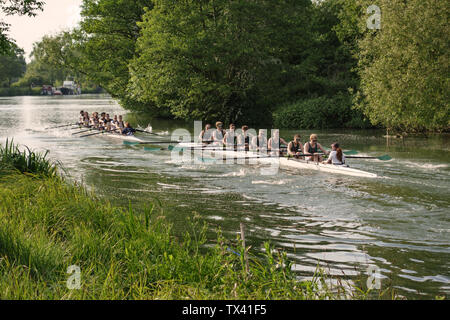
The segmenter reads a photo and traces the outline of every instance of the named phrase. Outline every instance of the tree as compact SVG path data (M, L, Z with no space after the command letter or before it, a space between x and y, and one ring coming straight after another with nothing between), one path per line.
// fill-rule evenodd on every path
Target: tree
M359 74L361 78L361 84L359 108L369 117L373 124L381 124L389 129L404 131L450 130L449 89L449 42L448 37L449 31L449 7L447 1L431 0L378 0L381 11L382 22L380 30L366 30L363 38L359 42ZM361 12L361 21L365 21L368 16L365 12ZM370 1L358 0L362 3L369 5Z
M286 73L292 74L292 65L303 59L303 53L308 44L309 35L307 13L311 1L230 1L226 0L206 1L179 1L162 0L157 2L152 10L148 10L143 17L143 22L138 24L142 29L137 45L137 53L130 66L131 76L130 83L128 87L134 98L143 104L168 110L178 118L211 120L220 119L230 122L271 123L271 109L280 99L284 99L282 85L286 78Z
M130 75L128 67L130 60L135 56L135 45L140 33L137 23L142 20L145 8L152 8L153 0L84 0L81 14L83 18L79 32L74 35L79 45L79 63L77 69L88 75L90 79L105 88L114 98L118 98L124 107L139 109L141 105L127 93L127 87Z
M26 67L26 63L23 54L24 54L23 50L19 49L16 45L12 45L12 49L9 50L13 53L9 53L8 55L0 55L0 85L7 86L5 87L10 87L13 81L21 77L25 71Z
M42 10L45 3L44 1L32 0L0 0L0 11L4 12L7 15L22 15L35 16L37 11ZM14 40L10 39L7 34L9 30L10 25L0 20L0 54L14 54Z
M52 36L44 36L40 41L33 43L33 50L30 56L32 60L28 65L26 75L15 85L20 86L26 86L32 84L38 85L49 84L56 85L57 82L62 82L69 78L81 84L88 82L87 76L81 68L79 43L75 40L77 37L77 30L70 32L64 31Z

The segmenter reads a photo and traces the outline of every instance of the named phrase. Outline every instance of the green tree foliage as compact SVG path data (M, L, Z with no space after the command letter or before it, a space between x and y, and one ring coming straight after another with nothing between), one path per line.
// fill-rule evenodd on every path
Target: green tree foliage
M27 67L27 71L22 79L13 85L19 87L26 87L32 85L42 85L46 84L56 86L61 85L64 80L73 80L82 86L84 89L97 87L96 84L89 80L88 74L84 73L81 67L82 63L80 57L80 44L76 40L78 36L76 29L70 32L62 32L52 36L45 36L39 41L33 44L33 50L31 54L31 61Z
M36 16L36 11L43 10L44 1L32 0L0 0L0 11L7 15L21 15ZM0 21L0 55L5 54L10 54L14 55L14 40L10 39L8 35L10 25L1 20Z
M450 32L448 22L450 9L447 1L425 0L381 0L376 1L381 9L382 24L380 30L366 30L364 38L359 41L359 72L361 79L361 86L359 106L374 124L381 124L388 128L404 131L445 130L450 129L449 89L449 54L450 50L448 36ZM365 12L360 13L363 24L368 16ZM369 5L370 1L357 0L362 3Z
M78 69L89 75L89 79L105 88L113 97L118 98L124 107L137 110L142 106L130 97L126 89L129 81L129 72L128 68L129 62L135 56L135 45L140 32L137 22L141 21L145 8L151 8L153 1L149 0L84 0L81 14L83 18L80 29L75 38L79 45L80 53Z
M294 69L300 77L306 68L300 64L304 59L304 52L308 45L310 35L307 14L310 7L310 1L228 1L224 0L208 1L176 1L164 0L158 1L153 9L146 12L142 23L138 24L142 29L142 35L138 40L138 54L130 66L131 78L129 88L135 98L145 104L169 110L177 117L210 120L221 119L228 121L269 122L272 107L285 92L282 88L283 81L289 81Z
M33 44L33 50L30 56L32 60L27 67L27 72L21 80L14 85L17 86L42 85L44 84L56 85L70 77L80 80L77 76L80 73L75 71L74 61L76 61L74 50L72 37L70 33L66 32L63 32L54 36L44 36L41 41L39 41Z
M305 129L319 129L342 128L359 128L363 129L371 127L367 120L363 117L362 113L351 108L352 98L349 94L343 93L339 93L331 97L321 96L321 97L305 99L283 105L274 112L274 125L276 128Z
M21 77L24 73L26 69L26 63L23 55L23 51L13 44L9 54L5 55L0 55L0 86L5 87L10 87L13 81L14 81Z

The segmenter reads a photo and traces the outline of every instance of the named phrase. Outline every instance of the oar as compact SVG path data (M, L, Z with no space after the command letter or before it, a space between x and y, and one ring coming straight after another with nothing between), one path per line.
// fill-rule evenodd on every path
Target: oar
M377 159L383 161L388 161L392 159L392 157L388 155L385 155L377 157L371 156L346 156L346 158L357 159Z
M223 155L222 160L244 160L252 159L271 158L279 158L276 156L262 156L244 157L228 157L225 155ZM203 160L201 161L207 161L205 162L212 161L221 160L220 158L210 158L200 157L199 159Z
M101 134L107 131L105 130L101 130L101 131L85 135L78 136L81 137L86 137L96 135Z
M72 135L74 135L86 132L93 130L91 129L87 129L85 130L84 130L77 132L72 133Z
M134 129L138 132L145 133L158 136L162 136L160 134L154 133L139 129Z
M144 147L144 151L155 151L168 150L168 148L154 147Z
M127 141L123 141L123 144L128 145L137 145L156 144L162 144L175 143L179 143L179 141L153 141L137 142Z
M78 125L77 123L73 124L70 124L58 126L45 128L47 129L45 130L49 129L53 129L65 127L71 126Z

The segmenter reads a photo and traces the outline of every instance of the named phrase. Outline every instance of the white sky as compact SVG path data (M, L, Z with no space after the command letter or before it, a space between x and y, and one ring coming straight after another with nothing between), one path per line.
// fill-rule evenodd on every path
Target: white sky
M20 16L6 16L0 11L0 19L11 25L10 28L9 37L15 40L17 45L25 50L27 61L29 61L29 55L31 52L33 43L40 40L44 35L55 34L62 30L71 28L77 25L80 20L80 15L82 0L44 0L46 4L43 11L38 11L36 17Z

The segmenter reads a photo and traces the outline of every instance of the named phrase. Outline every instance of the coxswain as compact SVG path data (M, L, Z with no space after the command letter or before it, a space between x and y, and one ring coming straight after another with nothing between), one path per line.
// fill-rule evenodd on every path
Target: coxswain
M331 152L330 152L327 160L323 162L324 164L343 165L345 164L345 157L343 153L343 151L340 147L340 145L336 142L331 145Z
M124 135L129 135L127 136L134 135L135 131L137 130L133 129L129 123L130 122L125 122L125 128L120 132Z

